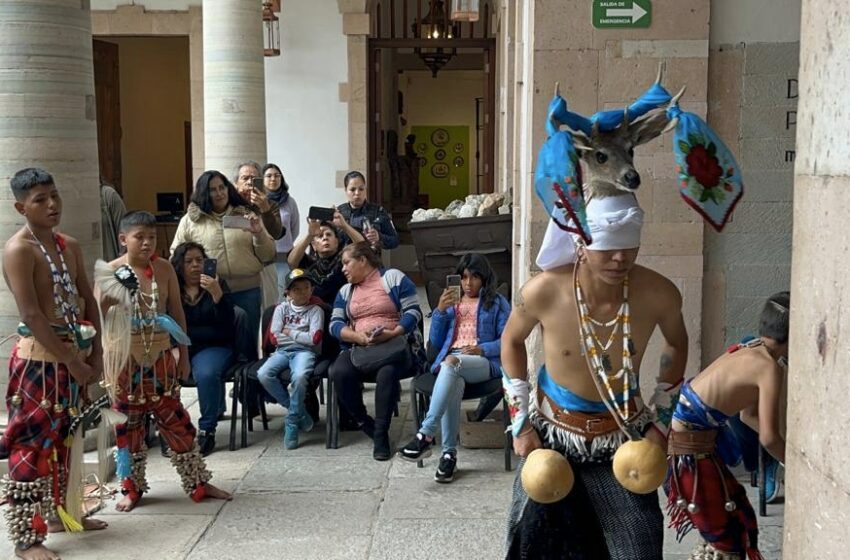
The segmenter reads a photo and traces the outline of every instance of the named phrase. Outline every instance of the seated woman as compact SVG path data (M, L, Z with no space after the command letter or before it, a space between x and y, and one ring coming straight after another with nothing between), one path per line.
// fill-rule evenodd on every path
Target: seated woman
M188 348L191 365L191 373L197 385L200 410L198 445L203 456L210 454L215 449L215 433L219 416L224 410L224 376L234 360L236 338L234 334L235 315L234 306L224 281L203 273L204 263L207 256L202 245L194 242L185 242L176 247L171 258L171 262L176 272L189 336L192 343Z
M496 293L497 279L487 258L478 254L466 254L459 261L456 272L461 278L462 294L458 300L457 293L449 287L442 293L437 308L433 311L429 334L429 344L440 349L431 371L437 375L428 412L417 434L399 453L404 460L416 461L431 454L430 450L439 423L442 435L442 454L435 476L436 482L447 483L452 481L456 467L456 447L463 393L466 383L480 383L500 376L501 335L511 311L510 304L505 297Z
M341 230L356 241L364 241L362 235L345 221L337 211L334 223L307 219L308 229L307 235L297 241L288 256L288 264L291 269L300 268L310 273L315 281L314 296L320 299L329 306L333 306L337 294L342 286L348 282L342 271L341 252L342 247ZM330 316L330 308L326 316Z
M381 268L381 261L366 241L347 246L342 252L343 271L349 282L341 288L335 302L330 326L331 334L342 342L343 350L330 368L330 374L337 388L341 407L351 415L363 431L374 440L373 458L380 461L389 460L391 456L388 432L400 381L417 366L418 359L409 344L409 337L419 335L419 326L422 316L413 282L399 270ZM365 381L376 382L375 399L375 419L369 416L363 402L361 382Z

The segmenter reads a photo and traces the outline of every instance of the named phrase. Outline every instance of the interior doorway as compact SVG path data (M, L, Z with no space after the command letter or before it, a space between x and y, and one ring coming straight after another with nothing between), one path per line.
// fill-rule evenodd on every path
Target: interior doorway
M391 254L392 266L416 274L416 259L408 226L413 211L419 208L445 208L452 200L463 199L470 194L494 192L496 39L493 33L491 1L481 1L478 22L458 22L450 20L449 3L438 0L384 0L373 4L371 36L368 43L369 68L367 109L368 113L368 174L370 198L391 212L403 245Z
M145 210L158 215L162 221L177 220L185 207L192 189L191 125L189 36L148 37L142 36L96 36L93 42L100 170L103 179L116 187L123 197L128 210Z

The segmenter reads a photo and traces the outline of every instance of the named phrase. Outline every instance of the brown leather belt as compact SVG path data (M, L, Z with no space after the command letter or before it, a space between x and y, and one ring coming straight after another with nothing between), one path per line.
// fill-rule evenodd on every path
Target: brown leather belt
M54 363L64 363L54 355L43 345L34 338L28 336L20 338L17 344L17 356L22 359L26 360L47 362ZM63 341L64 346L76 354L85 357L90 354L91 348L84 350L78 349L75 344L69 341Z
M668 438L668 454L675 455L704 455L714 453L717 435L717 429L707 429L709 430L691 431L676 431L670 430Z
M563 425L563 427L590 440L596 437L614 432L619 430L619 426L609 411L598 413L586 413L578 411L569 411L562 408L546 394L540 391L540 395L546 400L554 415L553 420ZM631 410L637 410L637 403L631 398L628 405Z

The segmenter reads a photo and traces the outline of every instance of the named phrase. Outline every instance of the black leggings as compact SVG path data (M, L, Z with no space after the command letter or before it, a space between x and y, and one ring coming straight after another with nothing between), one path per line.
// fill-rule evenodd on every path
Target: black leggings
M337 390L339 404L360 424L368 423L370 419L363 401L362 382L376 382L375 399L375 434L385 434L388 430L400 387L399 380L407 376L411 366L411 360L409 352L403 361L383 366L375 371L362 371L353 365L350 358L350 351L346 350L341 353L331 366L329 371Z

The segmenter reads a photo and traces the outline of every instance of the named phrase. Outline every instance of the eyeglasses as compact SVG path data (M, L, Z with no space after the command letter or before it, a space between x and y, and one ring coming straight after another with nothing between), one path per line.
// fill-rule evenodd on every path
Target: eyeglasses
M243 175L239 176L239 178L240 181L247 182L251 181L256 177L253 175Z

